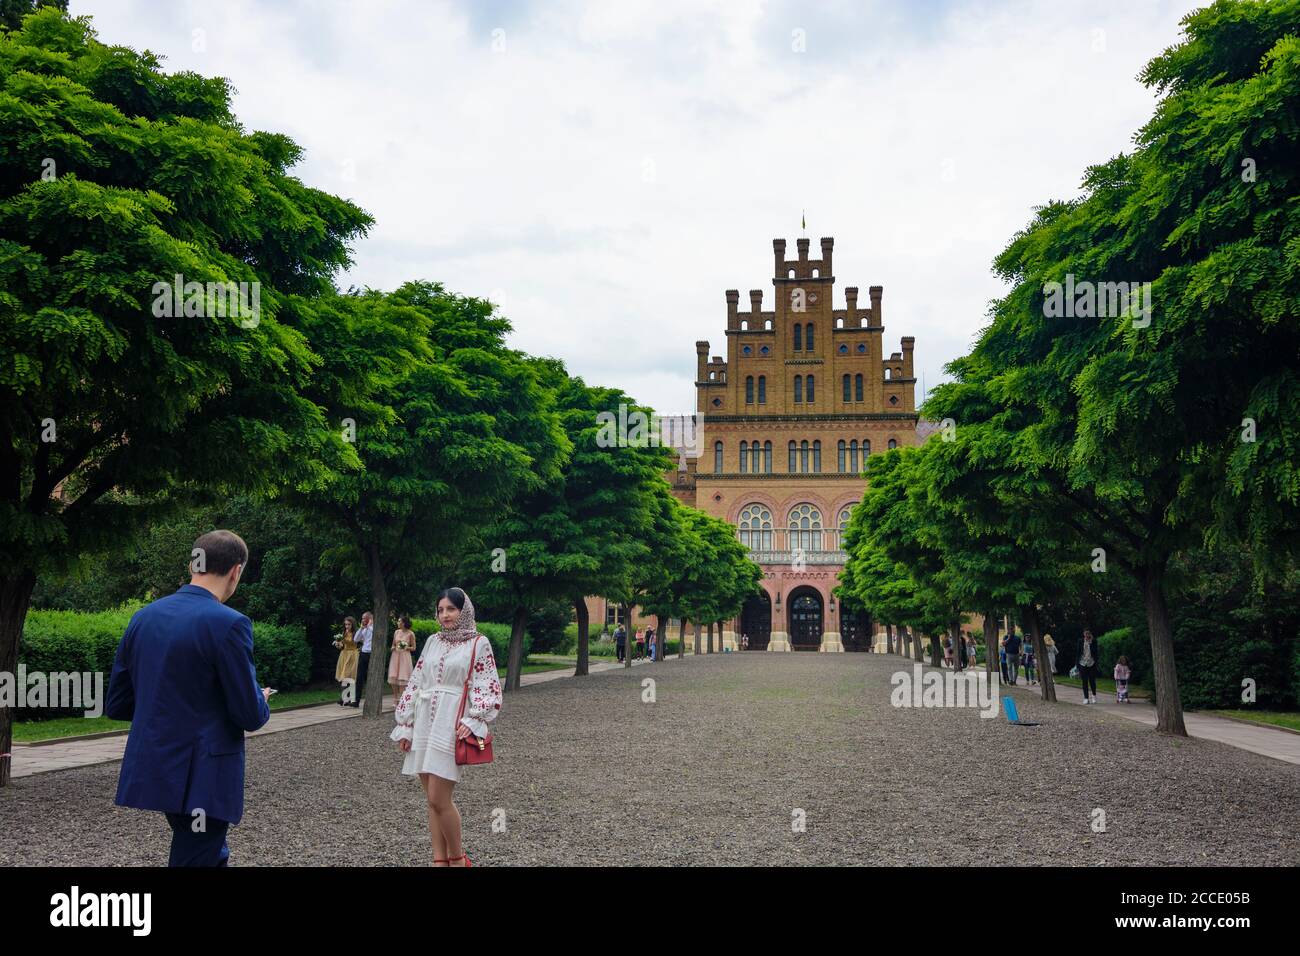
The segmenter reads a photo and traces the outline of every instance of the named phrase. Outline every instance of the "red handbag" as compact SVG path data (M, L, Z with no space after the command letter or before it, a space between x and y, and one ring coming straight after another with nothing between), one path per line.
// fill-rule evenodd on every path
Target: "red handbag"
M480 738L472 734L463 739L457 737L455 748L455 761L457 765L466 765L490 763L493 759L492 734ZM468 698L470 679L474 666L478 637L476 637L474 646L471 651L471 657L456 723L458 733Z

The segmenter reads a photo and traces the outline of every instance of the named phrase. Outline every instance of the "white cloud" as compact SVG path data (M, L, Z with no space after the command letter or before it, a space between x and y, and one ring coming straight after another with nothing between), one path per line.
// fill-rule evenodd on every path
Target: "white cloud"
M409 278L438 279L455 291L498 299L515 326L513 345L560 358L590 382L617 385L666 413L692 408L696 339L724 350L725 289L762 288L771 304L771 238L798 236L800 210L807 208L809 237L835 236L837 306L845 285L883 285L887 354L904 334L917 337L917 372L933 387L945 362L966 351L999 289L990 262L1042 201L1074 195L1085 167L1127 149L1155 100L1134 78L1148 59L1176 40L1188 2L798 4L643 0L616 3L238 2L202 0L162 7L148 0L73 1L74 12L92 14L103 41L154 50L170 67L229 77L238 91L235 110L247 127L287 132L307 151L298 173L308 183L351 198L377 217L376 229L356 246L356 267L340 282L390 288ZM792 50L795 30L802 30L807 52ZM195 29L204 30L204 50L194 50Z

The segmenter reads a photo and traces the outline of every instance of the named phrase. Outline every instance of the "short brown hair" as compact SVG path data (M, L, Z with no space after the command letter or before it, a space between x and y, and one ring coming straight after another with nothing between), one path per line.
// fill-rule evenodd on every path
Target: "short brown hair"
M214 530L201 535L194 543L192 555L195 561L202 560L202 564L192 565L192 569L197 568L197 573L225 575L236 565L247 565L249 551L246 544L240 536L228 530Z

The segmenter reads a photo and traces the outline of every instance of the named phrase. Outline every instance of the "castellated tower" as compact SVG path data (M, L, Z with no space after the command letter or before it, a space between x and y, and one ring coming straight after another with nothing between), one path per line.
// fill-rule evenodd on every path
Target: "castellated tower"
M901 338L899 349L884 357L883 287L870 286L864 302L855 286L845 287L842 308L836 304L832 238L820 239L820 258L810 259L810 239L796 239L796 258L788 259L785 239L773 239L772 299L766 311L763 289L750 289L748 311L741 311L739 290L726 290L725 357L710 354L710 342L696 341L697 410L702 419L705 446L695 467L689 503L731 522L764 571L763 595L751 600L740 617L724 626L723 645L736 648L744 635L750 650L863 650L872 646L874 626L861 610L844 606L832 593L845 559L839 536L864 487L862 472L868 455L917 442L912 336Z

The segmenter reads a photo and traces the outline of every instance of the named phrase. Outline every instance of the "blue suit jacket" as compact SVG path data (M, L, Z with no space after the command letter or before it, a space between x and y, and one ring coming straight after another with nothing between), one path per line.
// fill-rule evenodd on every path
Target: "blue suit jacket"
M252 621L219 602L210 592L196 585L184 585L174 594L151 603L134 614L119 645L109 684L105 712L110 718L132 721L120 774L116 804L143 809L188 814L199 808L209 817L235 824L242 818L244 789L244 731L254 731L269 721L269 709L258 684L253 659Z

